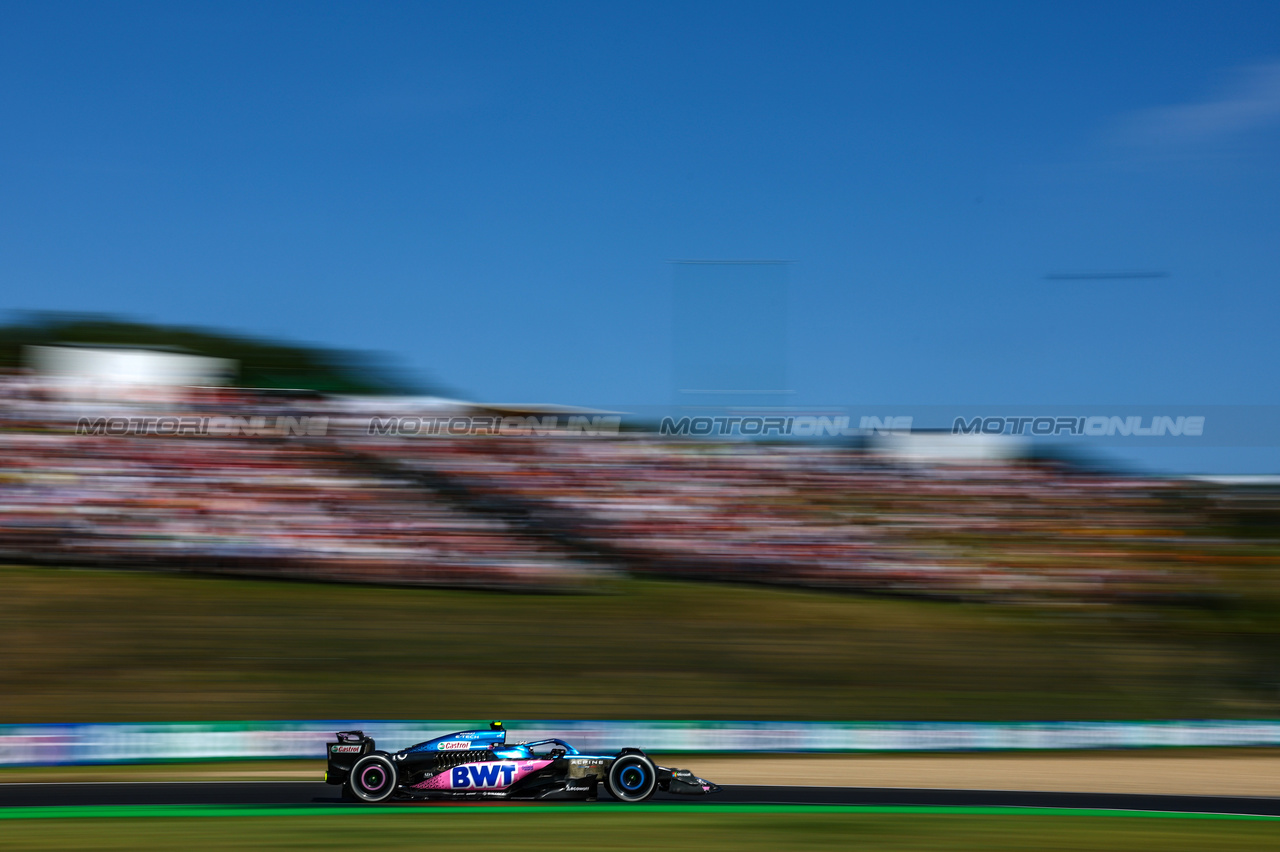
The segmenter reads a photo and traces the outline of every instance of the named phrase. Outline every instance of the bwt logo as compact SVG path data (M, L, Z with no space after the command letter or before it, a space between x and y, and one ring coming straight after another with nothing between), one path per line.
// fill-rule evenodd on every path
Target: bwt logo
M451 776L451 785L454 789L506 787L512 783L516 768L514 764L507 763L501 764L475 764L459 766L452 769Z
M1143 426L1143 416L1095 416L1017 416L1013 417L975 417L968 421L961 417L954 418L951 434L1020 435L1049 436L1063 435L1099 437L1116 435L1146 437L1179 436L1202 437L1206 418L1202 416L1152 416L1147 426Z
M852 427L850 416L704 416L692 417L686 416L677 420L672 417L664 417L658 430L661 435L726 436L745 436L846 437L911 433L913 416L861 417L857 427Z

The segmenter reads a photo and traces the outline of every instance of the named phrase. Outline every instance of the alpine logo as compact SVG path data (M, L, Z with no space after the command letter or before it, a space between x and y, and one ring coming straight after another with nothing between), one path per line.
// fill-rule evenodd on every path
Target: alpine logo
M512 763L484 763L459 766L452 769L451 776L451 788L456 789L480 789L505 787L511 785L517 766Z

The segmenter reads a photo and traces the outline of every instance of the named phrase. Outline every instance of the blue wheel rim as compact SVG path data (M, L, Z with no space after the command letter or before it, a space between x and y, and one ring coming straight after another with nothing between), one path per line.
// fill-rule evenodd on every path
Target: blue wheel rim
M642 767L635 765L625 767L620 776L620 783L626 789L632 791L639 789L646 781L646 774Z

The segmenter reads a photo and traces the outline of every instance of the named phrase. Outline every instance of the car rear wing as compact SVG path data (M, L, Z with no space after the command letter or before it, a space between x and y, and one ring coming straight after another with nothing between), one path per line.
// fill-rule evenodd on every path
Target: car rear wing
M372 752L375 747L375 740L365 735L363 731L344 731L336 733L336 741L327 743L326 751L328 762L325 781L330 784L341 784L345 782L354 764L363 756Z

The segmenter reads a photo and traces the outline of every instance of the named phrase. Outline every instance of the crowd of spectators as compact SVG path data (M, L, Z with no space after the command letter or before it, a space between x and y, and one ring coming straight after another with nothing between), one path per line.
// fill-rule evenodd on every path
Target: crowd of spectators
M50 397L25 377L0 378L0 559L11 562L177 568L332 580L497 587L580 588L607 571L867 592L981 600L1042 599L1076 601L1182 597L1203 592L1205 554L1223 544L1204 534L1210 524L1184 482L1100 474L1057 463L1003 460L921 464L856 447L798 441L784 444L680 440L641 434L431 437L371 435L356 428L330 428L314 435L76 434L77 419L98 410ZM237 391L208 391L164 403L163 411L181 416L231 411L243 417L329 414L335 427L344 421L341 406ZM1231 558L1229 547L1211 558Z
M307 579L506 588L579 587L591 578L566 548L518 529L494 514L469 511L391 470L381 469L331 443L304 437L125 434L75 434L76 414L85 408L15 393L13 382L0 405L0 561L120 567L152 567ZM184 415L214 408L247 416L280 403L220 392L210 398L165 410Z
M540 525L616 559L631 570L679 576L888 593L986 599L1025 597L1100 600L1194 594L1202 587L1197 573L1184 569L1184 552L1198 548L1184 536L1200 519L1175 511L1170 499L1177 486L1167 481L1104 476L1042 461L916 465L865 451L803 443L784 445L663 441L625 436L608 440L498 438L364 441L364 450L459 484L479 499L535 518Z

